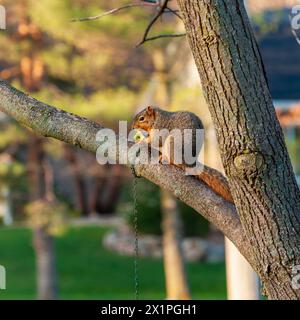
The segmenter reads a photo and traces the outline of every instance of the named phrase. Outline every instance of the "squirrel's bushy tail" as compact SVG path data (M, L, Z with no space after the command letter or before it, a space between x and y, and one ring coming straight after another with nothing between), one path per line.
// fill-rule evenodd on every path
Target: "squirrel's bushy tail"
M222 173L215 169L208 167L204 165L203 171L198 176L194 176L198 179L202 181L210 187L214 192L218 194L226 200L232 203L233 203L232 195L231 194L227 179L222 175Z

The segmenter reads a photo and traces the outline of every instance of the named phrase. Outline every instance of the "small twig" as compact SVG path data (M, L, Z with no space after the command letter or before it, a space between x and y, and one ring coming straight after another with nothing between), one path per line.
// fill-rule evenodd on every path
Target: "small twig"
M142 45L143 43L147 41L147 37L152 27L158 19L164 12L167 6L169 0L165 0L162 4L159 11L158 12L153 18L148 25L144 33L142 40L136 45L137 47Z
M181 33L183 34L163 34L151 37L149 38L147 38L143 41L144 42L136 46L139 46L144 43L150 41L156 40L157 39L164 38L181 37L186 36L186 33Z
M113 14L118 12L122 10L134 7L154 6L157 6L157 4L153 3L148 3L142 2L144 3L132 3L110 10L98 15L94 16L79 18L75 18L71 20L71 22L90 21L99 19L105 16Z
M149 23L144 33L143 37L141 41L137 46L141 46L143 43L161 38L172 37L178 37L185 36L185 34L166 34L155 36L148 38L148 35L151 29L160 16L162 16L164 12L169 12L175 15L179 18L182 19L180 15L178 14L178 10L173 10L167 6L170 0L163 0L165 1L160 1L149 3L151 2L132 3L116 8L110 10L98 15L94 16L79 18L75 18L71 20L71 22L90 21L99 19L105 16L113 14L118 12L122 10L134 7L155 6L159 7L159 10Z
M178 14L178 10L174 10L168 7L166 7L166 11L167 10L171 13L172 13L180 19L182 20L182 16L181 18L180 14Z

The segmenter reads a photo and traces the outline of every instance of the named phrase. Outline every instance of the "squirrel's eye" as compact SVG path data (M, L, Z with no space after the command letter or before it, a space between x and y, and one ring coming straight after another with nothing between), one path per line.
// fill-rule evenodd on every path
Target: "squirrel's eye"
M139 122L140 120L141 122L144 121L144 116L142 116L139 118Z

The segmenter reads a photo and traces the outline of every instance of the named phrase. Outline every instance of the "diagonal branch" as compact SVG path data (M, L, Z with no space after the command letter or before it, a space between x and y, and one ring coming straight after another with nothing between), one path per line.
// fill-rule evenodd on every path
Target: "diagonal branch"
M178 10L175 10L171 8L167 7L166 8L166 12L168 12L172 13L180 19L182 20L182 17L181 16L178 12Z
M130 3L126 5L112 9L98 15L94 16L79 18L75 18L70 21L75 22L90 21L97 20L105 16L110 15L129 8L135 7L156 6L160 9L150 22L147 27L144 33L143 38L140 43L137 44L136 47L141 46L143 43L161 38L174 37L178 37L185 36L185 34L164 34L155 36L148 38L148 35L151 29L160 16L161 16L165 13L171 13L178 17L178 18L182 19L178 11L168 7L168 2L171 0L164 0L161 5L159 1L151 2Z
M107 147L96 141L96 135L99 130L104 128L100 124L53 107L37 100L10 86L7 82L0 80L0 109L23 125L31 128L33 131L46 137L51 137L79 147L94 153L103 154L107 153ZM246 258L251 262L251 248L248 244L238 216L234 206L216 194L207 186L203 183L190 176L186 176L184 171L173 166L158 164L135 164L134 168L137 174L168 190L181 200L201 214L223 232L237 247ZM130 157L130 144L128 144L128 157ZM117 159L120 157L117 152Z
M142 45L147 39L147 37L151 29L155 23L164 12L167 7L168 3L169 0L164 0L162 3L160 8L156 15L154 16L146 28L142 39L137 45L137 47Z

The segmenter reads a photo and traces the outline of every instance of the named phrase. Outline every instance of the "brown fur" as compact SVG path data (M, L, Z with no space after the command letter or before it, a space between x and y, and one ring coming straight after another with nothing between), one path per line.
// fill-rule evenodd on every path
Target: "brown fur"
M233 203L233 199L230 190L227 179L218 171L212 168L205 166L204 167L203 172L198 176L196 177L198 178L208 185L211 189L222 197L226 200L232 203Z
M138 129L145 130L149 135L146 143L151 143L152 136L151 131L153 129L167 129L169 130L178 129L182 130L187 129L204 129L201 120L194 114L190 112L169 112L156 107L149 106L144 109L135 116L132 123L132 129ZM202 181L206 184L215 192L228 201L233 203L233 200L227 180L220 172L210 167L204 166L203 171L194 177ZM172 162L172 159L168 158L166 155L162 154L162 159L167 157L170 163L184 170L187 165L183 164L179 165ZM162 146L161 150L165 149Z

